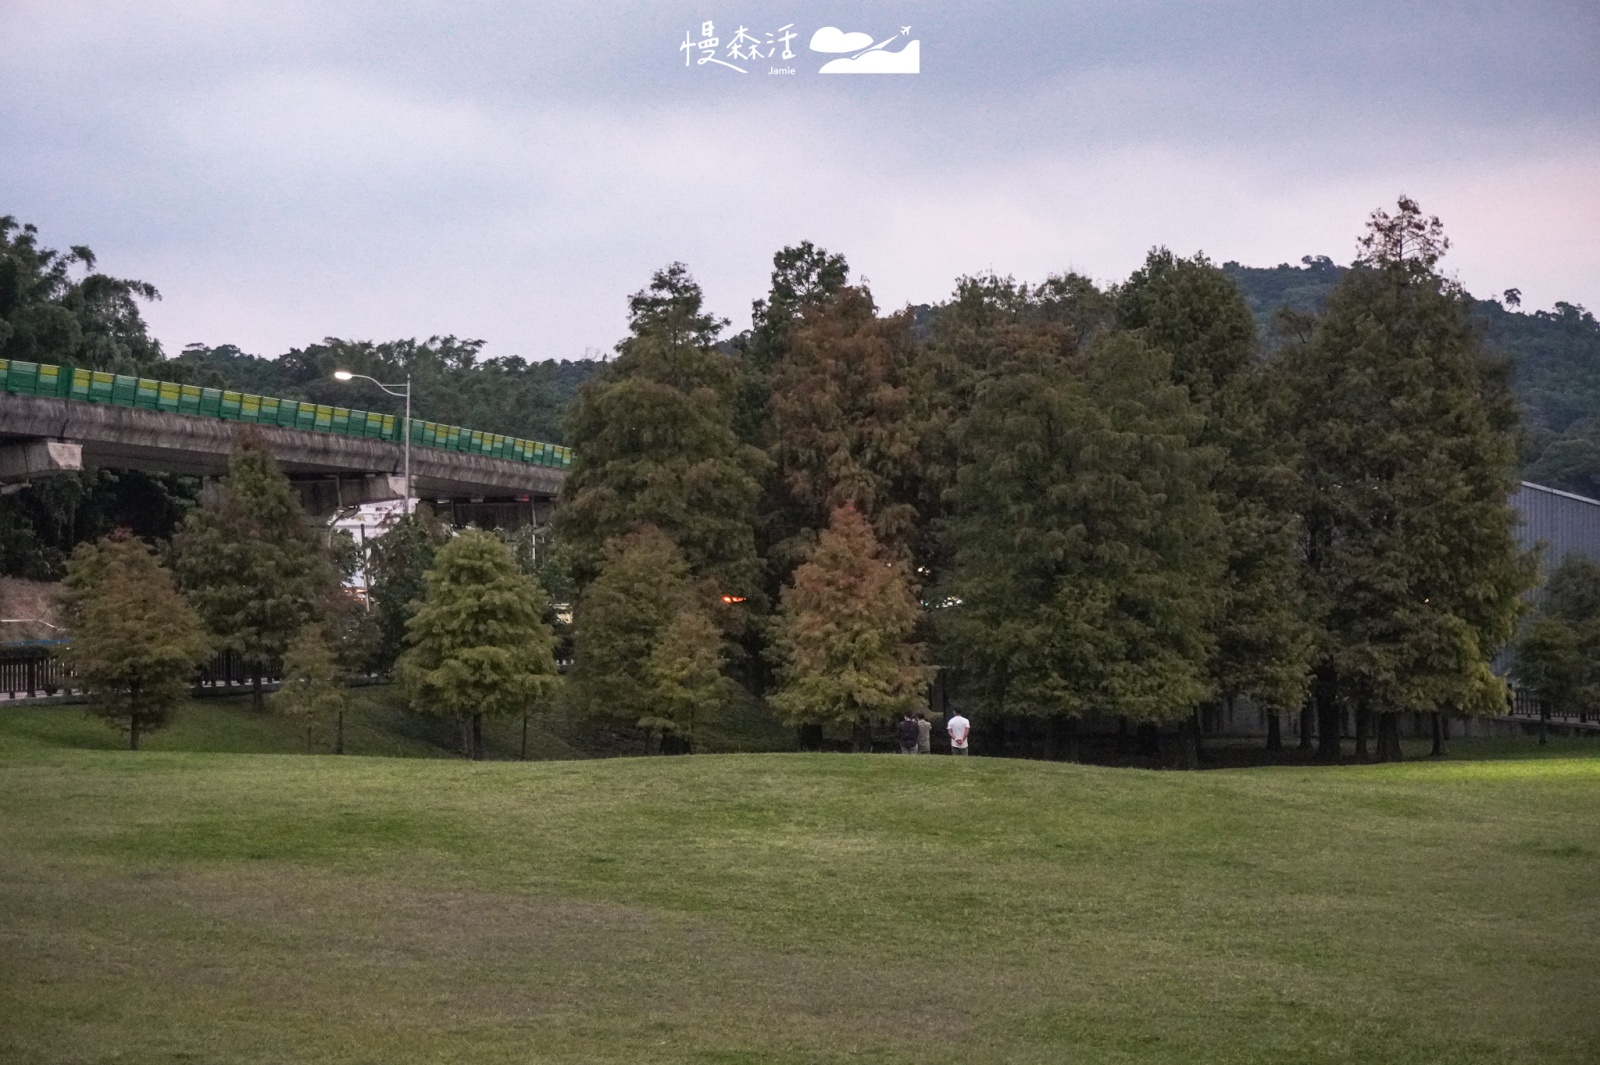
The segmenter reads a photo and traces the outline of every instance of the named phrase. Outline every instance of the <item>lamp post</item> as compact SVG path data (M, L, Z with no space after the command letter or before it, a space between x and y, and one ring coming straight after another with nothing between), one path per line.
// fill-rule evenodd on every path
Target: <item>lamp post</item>
M408 517L412 512L412 488L410 454L410 438L411 380L408 372L405 384L385 384L369 376L338 369L333 375L335 379L344 382L359 378L370 382L388 394L396 396L403 396L405 400L405 411L403 425L404 484L405 488L404 513Z

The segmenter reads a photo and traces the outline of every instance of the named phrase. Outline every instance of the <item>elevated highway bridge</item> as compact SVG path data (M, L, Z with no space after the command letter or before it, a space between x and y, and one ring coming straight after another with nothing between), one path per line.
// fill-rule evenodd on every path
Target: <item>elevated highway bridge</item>
M97 467L133 469L210 477L223 475L241 431L255 432L296 487L311 514L324 514L361 503L400 498L404 492L404 419L397 416L54 365L0 360L0 492L50 475ZM557 495L573 456L566 447L415 419L410 420L412 493L420 499L462 504L549 504Z

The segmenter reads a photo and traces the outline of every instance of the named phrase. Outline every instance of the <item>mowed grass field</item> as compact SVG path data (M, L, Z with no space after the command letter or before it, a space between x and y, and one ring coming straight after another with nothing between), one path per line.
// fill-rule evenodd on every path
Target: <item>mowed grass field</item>
M1554 746L1540 757L1320 769L1153 772L1010 760L778 754L474 764L456 760L72 749L0 715L0 1060L7 1063L304 1062L1137 1062L1586 1063L1600 1062L1600 763L1594 742Z

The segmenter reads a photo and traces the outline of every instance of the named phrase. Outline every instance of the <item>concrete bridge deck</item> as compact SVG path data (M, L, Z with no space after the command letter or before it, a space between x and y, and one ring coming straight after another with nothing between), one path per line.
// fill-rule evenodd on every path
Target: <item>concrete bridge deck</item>
M0 392L0 483L15 483L76 468L124 468L204 476L221 476L241 431L257 433L314 512L326 513L341 506L397 498L403 494L404 449L401 443L104 404ZM549 501L560 492L564 469L412 444L413 494L419 498L458 501Z

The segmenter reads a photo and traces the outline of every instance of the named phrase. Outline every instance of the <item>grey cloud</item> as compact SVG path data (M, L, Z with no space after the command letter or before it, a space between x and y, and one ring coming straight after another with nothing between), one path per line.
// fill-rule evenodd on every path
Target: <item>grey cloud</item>
M168 344L234 341L269 353L334 332L375 337L449 331L489 338L491 351L560 356L609 345L622 329L622 299L664 261L687 259L719 309L737 320L762 288L773 249L810 238L846 252L887 303L940 297L957 273L990 268L1027 275L1074 266L1106 279L1126 272L1152 243L1265 262L1317 251L1346 257L1363 214L1404 188L1447 216L1465 281L1484 290L1516 284L1533 300L1590 299L1600 282L1595 194L1586 178L1600 153L1600 13L1591 3L928 3L647 2L540 6L509 3L50 4L21 0L0 9L0 143L25 146L0 162L0 209L40 223L53 243L91 243L113 269L157 282L168 299L151 313ZM890 78L779 78L683 67L677 44L704 19L765 32L792 21L804 34L825 25L885 35L911 23L922 48L922 75Z

